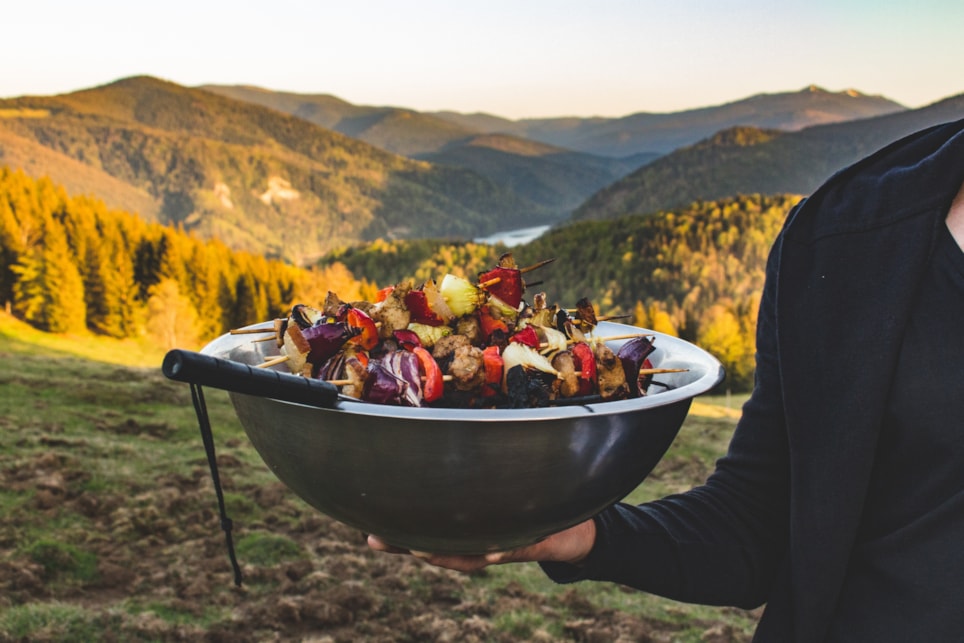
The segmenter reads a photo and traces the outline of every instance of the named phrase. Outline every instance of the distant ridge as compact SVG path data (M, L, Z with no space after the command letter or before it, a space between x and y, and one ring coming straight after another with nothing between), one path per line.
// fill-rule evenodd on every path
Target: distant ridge
M698 200L711 200L742 194L809 194L833 173L903 136L933 125L964 118L964 93L918 109L901 111L886 115L833 124L814 126L791 132L743 127L736 127L719 132L693 145L679 149L643 167L595 194L575 211L573 220L604 219L637 213L648 213L684 206Z
M741 125L792 131L813 125L847 121L903 111L907 108L883 96L871 96L852 89L832 93L814 84L795 92L763 93L719 105L667 113L637 113L617 118L583 117L528 119L513 121L484 114L465 114L438 111L436 115L465 127L489 132L500 131L587 153L618 157L641 153L665 154L685 145L689 145L722 129Z
M594 193L658 157L728 127L742 125L791 130L819 123L834 122L903 110L901 105L879 96L868 96L852 89L834 93L812 85L797 92L761 94L722 105L665 114L639 113L620 118L559 118L511 120L488 114L424 113L401 107L354 105L329 94L300 94L247 86L204 85L205 90L291 114L394 153L479 174L549 212L554 219L564 218Z
M203 89L270 107L302 118L397 153L410 156L440 152L443 147L476 134L495 133L519 137L578 152L607 157L630 157L637 154L660 155L693 143L721 129L741 125L794 131L812 125L844 121L893 113L907 108L880 95L868 95L852 89L833 93L813 84L798 91L760 94L718 105L665 113L640 112L617 118L593 117L561 117L512 120L492 114L476 113L465 114L451 111L420 112L400 107L354 105L329 94L304 94L276 91L250 86L203 85Z

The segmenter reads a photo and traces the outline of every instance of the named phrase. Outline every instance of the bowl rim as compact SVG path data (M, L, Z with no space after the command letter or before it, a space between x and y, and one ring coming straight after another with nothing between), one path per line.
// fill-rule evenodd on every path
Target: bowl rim
M566 405L520 409L468 409L437 407L408 407L357 401L341 395L333 408L310 407L323 411L338 413L342 412L382 418L449 422L462 420L477 423L500 422L508 420L556 420L625 413L687 401L712 389L724 379L725 371L720 361L706 350L680 338L646 328L605 321L598 324L596 332L603 331L602 336L641 333L653 336L656 357L672 348L682 352L672 366L679 367L687 363L697 366L704 372L697 379L678 387L636 398L576 405ZM201 349L200 353L230 359L233 353L251 340L244 334L232 334L228 333L213 340ZM266 357L281 354L274 343L262 342L267 345L264 351L247 351ZM273 322L261 322L245 326L239 330L273 329ZM629 339L607 341L607 345L616 349ZM270 398L279 403L306 406L298 403ZM282 365L269 368L288 373Z

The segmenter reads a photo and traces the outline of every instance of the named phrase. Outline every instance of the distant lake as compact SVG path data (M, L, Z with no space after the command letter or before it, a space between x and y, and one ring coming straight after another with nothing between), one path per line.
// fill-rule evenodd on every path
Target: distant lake
M546 232L552 226L546 225L522 228L499 232L489 236L476 238L472 241L479 243L492 244L503 243L509 247L527 243L537 238Z

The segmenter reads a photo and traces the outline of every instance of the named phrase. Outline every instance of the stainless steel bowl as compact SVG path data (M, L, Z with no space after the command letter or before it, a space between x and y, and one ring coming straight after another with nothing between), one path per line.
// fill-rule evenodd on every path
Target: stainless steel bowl
M453 554L475 554L527 545L586 519L626 496L644 480L674 440L695 396L707 392L723 379L723 368L709 353L678 338L621 324L603 322L596 328L598 337L643 332L656 336L651 360L656 367L690 369L686 372L659 375L656 379L672 387L666 390L654 386L649 397L585 405L513 410L473 410L396 407L339 399L334 408L321 408L245 394L230 393L236 412L251 442L276 476L308 504L338 520L404 549ZM278 352L273 342L251 342L252 335L224 335L203 348L202 354L257 365ZM609 345L615 349L623 342L613 340Z

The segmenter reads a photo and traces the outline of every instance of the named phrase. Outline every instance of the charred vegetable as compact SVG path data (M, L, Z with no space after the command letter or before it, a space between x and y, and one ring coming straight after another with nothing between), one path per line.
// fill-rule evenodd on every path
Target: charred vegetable
M645 395L652 378L651 374L640 376L640 369L652 366L648 362L648 357L655 349L652 339L648 337L638 337L628 341L619 348L617 355L622 364L629 390L630 395L634 397Z
M374 403L413 406L430 405L480 408L580 404L645 395L650 384L652 341L649 337L634 337L615 352L593 333L598 319L590 299L580 299L574 312L548 302L544 291L534 295L531 307L522 297L526 288L521 275L548 262L521 269L507 253L494 268L480 273L478 285L456 275L446 274L438 285L431 279L417 287L410 280L379 290L373 301L345 302L329 290L321 310L302 304L294 306L287 317L274 323L275 339L291 372L336 382L344 394Z

